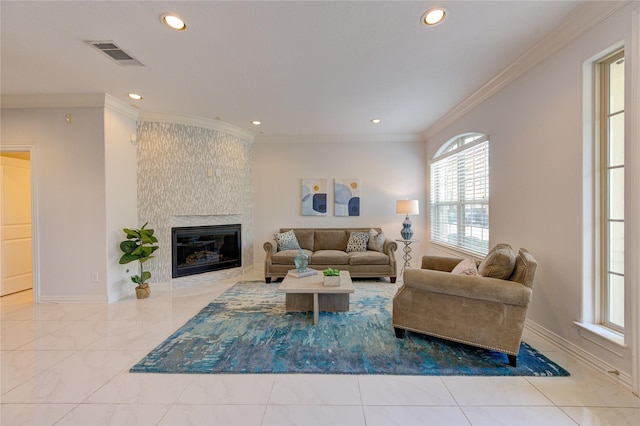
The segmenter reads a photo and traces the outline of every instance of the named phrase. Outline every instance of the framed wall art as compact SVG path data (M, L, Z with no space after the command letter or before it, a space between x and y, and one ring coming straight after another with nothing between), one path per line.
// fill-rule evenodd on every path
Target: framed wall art
M302 216L326 216L327 210L327 180L324 178L303 178L302 182L301 194Z
M360 216L360 182L358 178L336 178L334 181L334 216Z

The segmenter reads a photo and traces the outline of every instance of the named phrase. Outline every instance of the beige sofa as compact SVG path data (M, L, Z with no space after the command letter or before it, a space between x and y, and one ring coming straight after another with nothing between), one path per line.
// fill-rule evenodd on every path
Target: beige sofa
M513 254L514 264L506 277L499 278L457 274L450 273L463 260L458 258L424 256L422 260L422 269L408 269L403 272L404 283L393 299L393 324L397 338L402 338L408 330L462 343L506 353L510 364L515 367L528 307L532 297L533 278L537 264L533 256L524 249L520 249L518 255ZM477 269L481 270L482 263Z
M372 228L284 228L279 230L279 235L293 230L299 246L309 257L309 268L320 270L331 267L336 269L349 271L351 276L355 278L378 277L389 277L393 284L397 279L395 253L397 246L395 241L385 238L383 234L379 234L380 239L377 251L368 246L365 251L346 251L352 233L368 233ZM289 270L295 269L294 260L299 251L295 249L287 249L281 250L275 239L264 243L263 247L266 253L264 270L265 282L269 283L272 279L285 277ZM378 233L382 232L380 228L373 228Z

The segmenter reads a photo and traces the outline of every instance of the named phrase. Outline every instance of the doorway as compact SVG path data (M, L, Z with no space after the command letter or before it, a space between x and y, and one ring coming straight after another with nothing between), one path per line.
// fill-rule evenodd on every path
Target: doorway
M32 154L31 149L23 147L15 149L7 149L3 146L0 155L0 296L34 289L35 277L33 269L34 248L32 194Z

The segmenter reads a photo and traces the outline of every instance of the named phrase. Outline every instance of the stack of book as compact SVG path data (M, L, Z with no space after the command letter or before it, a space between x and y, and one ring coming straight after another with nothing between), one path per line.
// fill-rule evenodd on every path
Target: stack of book
M319 272L318 271L311 269L307 269L307 270L303 272L299 272L299 271L295 269L293 270L289 270L287 274L297 278L301 278L309 276L315 275Z

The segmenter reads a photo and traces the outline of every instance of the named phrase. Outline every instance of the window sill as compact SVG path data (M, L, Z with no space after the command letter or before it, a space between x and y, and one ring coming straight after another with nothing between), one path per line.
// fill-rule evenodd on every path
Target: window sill
M437 241L430 239L429 242L440 250L450 254L456 257L465 258L470 257L477 260L482 260L487 255L484 254L462 249L462 248L450 245Z
M624 336L598 324L589 323L573 322L577 325L580 336L585 339L590 341L622 358L626 355L629 347L624 341Z

